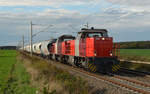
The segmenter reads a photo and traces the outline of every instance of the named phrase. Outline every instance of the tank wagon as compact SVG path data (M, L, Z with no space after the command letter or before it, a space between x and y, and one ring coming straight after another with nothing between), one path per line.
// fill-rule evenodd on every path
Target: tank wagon
M33 53L37 54L35 55L40 55L41 53L41 43L42 42L33 44Z
M53 42L56 42L56 39L50 39L52 40L48 40L41 42L41 56L46 58L50 58L50 54L49 47Z
M110 72L115 72L119 70L120 66L119 67L119 62L117 58L117 48L113 46L113 38L108 36L108 31L105 29L95 29L93 28L89 29L83 29L79 32L78 33L77 37L75 37L71 35L63 35L55 39L48 41L41 42L41 48L40 46L41 54L49 58L50 59L56 60L70 65L79 67L95 72L97 71L105 73Z

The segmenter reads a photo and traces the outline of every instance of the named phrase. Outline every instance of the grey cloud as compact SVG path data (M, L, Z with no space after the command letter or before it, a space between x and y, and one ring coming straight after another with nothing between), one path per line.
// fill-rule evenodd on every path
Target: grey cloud
M71 14L69 13L68 12L63 14L63 15L56 10L56 15L54 12L51 16L51 13L48 12L48 13L44 11L41 16L37 13L18 13L4 12L0 13L0 36L4 36L2 37L0 37L1 43L0 41L0 45L5 44L6 39L8 41L6 42L15 43L11 41L18 41L20 40L22 35L25 35L26 39L29 40L30 28L30 22L32 18L33 23L38 24L46 24L43 26L34 26L34 33L35 33L41 30L47 26L47 25L51 24L55 25L47 30L49 31L35 37L35 41L41 40L45 40L47 38L53 37L50 35L55 35L50 33L53 31L60 33L59 32L62 34L64 32L73 32L73 30L68 26L73 23L77 25L73 25L76 26L81 23L83 17L81 16L73 16L73 15L72 11ZM48 37L45 37L46 36Z
M19 5L24 6L48 6L59 7L63 5L82 5L87 4L93 1L89 0L1 0L0 3L1 6L21 6Z
M90 14L82 14L78 11L72 11L61 9L54 9L46 10L42 12L17 13L9 12L0 12L0 41L1 39L0 45L6 44L5 41L6 41L8 45L9 41L12 45L13 42L15 46L18 43L15 41L20 41L23 34L24 35L25 35L26 40L29 40L30 28L30 22L32 19L33 23L40 24L53 24L54 26L48 29L48 31L36 36L34 39L34 42L42 40L50 39L50 36L54 38L62 34L71 34L76 35L76 34L72 32L76 32L79 31L81 27L83 27L86 22L90 22L90 26L94 26L96 28L104 28L108 29L111 34L115 39L115 41L123 41L140 40L138 39L145 40L150 40L150 38L147 36L150 24L150 20L149 19L150 15L149 12L145 11L139 12L128 10L121 8L109 8L104 10L104 11L100 13ZM44 26L34 26L34 33L35 33L44 28ZM144 35L139 38L138 37L132 38L133 36L129 35L131 34L135 34L136 32L137 36ZM123 37L123 35L130 36L127 38ZM51 33L53 32L57 32L57 34L55 33ZM146 15L143 14L148 14Z
M106 0L109 2L113 4L113 5L117 5L125 8L128 10L134 11L137 12L141 12L146 11L150 12L150 5L149 7L150 3L150 0Z
M149 6L150 2L150 0L106 0L115 4L127 5L134 6Z
M104 9L104 12L111 15L114 14L126 14L128 12L119 8L110 8L112 7Z

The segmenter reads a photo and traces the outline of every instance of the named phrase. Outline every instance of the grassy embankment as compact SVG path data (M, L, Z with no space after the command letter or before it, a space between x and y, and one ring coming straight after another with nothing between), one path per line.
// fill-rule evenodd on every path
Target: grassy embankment
M0 94L35 94L36 90L36 89L30 86L30 79L29 81L30 76L29 75L26 71L22 63L18 61L17 61L16 57L17 55L15 50L0 50Z
M120 52L120 58L125 60L129 60L130 62L130 60L141 61L150 62L150 49L121 49ZM150 73L150 64L141 64L137 63L125 62L121 62L121 66L127 68L136 70L145 71L149 71Z
M20 58L21 61L24 62L25 65L27 70L31 75L32 84L38 88L39 88L39 92L44 92L44 94L90 94L89 86L88 87L87 82L82 79L82 78L72 75L65 70L59 69L57 68L49 62L45 60L39 58L35 56L32 57L32 59L29 55L25 54L24 55L22 54Z
M89 94L89 89L87 83L82 78L78 77L76 77L68 73L67 71L59 69L47 62L47 61L39 59L36 57L31 58L31 57L18 53L14 50L0 50L0 94Z

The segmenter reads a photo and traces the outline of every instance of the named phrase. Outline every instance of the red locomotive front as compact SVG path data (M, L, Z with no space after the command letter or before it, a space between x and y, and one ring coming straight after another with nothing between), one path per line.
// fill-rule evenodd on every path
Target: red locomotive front
M119 70L119 65L118 67L119 62L116 55L112 53L113 51L113 38L108 36L107 31L106 29L97 29L91 28L93 29L82 29L81 32L78 32L78 35L76 39L75 46L75 61L77 65L78 66L82 66L89 69L89 70L93 71L110 72Z
M112 57L113 42L113 39L111 37L105 38L107 37L93 37L89 38L89 37L85 39L81 39L80 42L80 56L87 57Z

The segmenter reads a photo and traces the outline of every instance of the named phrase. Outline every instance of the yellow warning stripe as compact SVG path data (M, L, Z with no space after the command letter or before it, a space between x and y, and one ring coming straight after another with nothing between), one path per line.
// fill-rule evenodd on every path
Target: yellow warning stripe
M87 64L89 65L88 68L89 68L93 65L91 64Z
M120 65L116 65L119 67L120 69Z
M97 72L95 71L97 70L95 65L91 64L88 64L88 69L93 72Z
M94 72L98 71L97 70L97 68L95 68Z
M113 66L112 70L115 71L117 71L117 69Z
M117 70L112 69L112 71L116 72L115 71Z
M96 66L94 66L92 70L93 72L95 70Z
M114 66L118 71L119 67L117 66Z
M96 72L97 68L96 70L96 66L95 66L92 71L95 72Z
M97 70L95 65L91 64L88 63L88 69L93 72L97 72L95 71ZM117 71L120 69L120 65L113 65L112 67L112 71L116 72Z
M113 66L112 65L112 69L116 70L117 69Z
M120 65L116 65L112 66L112 71L116 71L120 69Z
M95 72L96 72L97 69L96 68L92 71Z
M117 70L114 66L112 67L113 71L117 71Z
M94 67L93 64L90 68L91 71Z

